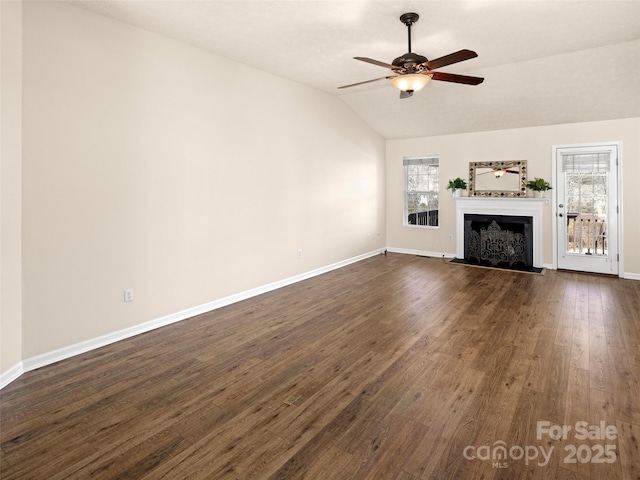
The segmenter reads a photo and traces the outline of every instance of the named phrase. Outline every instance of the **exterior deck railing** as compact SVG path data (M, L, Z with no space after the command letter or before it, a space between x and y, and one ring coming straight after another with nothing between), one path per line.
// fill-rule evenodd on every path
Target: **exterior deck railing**
M607 245L608 235L607 228L606 215L581 214L575 213L566 213L567 221L567 252L590 255L607 255Z
M431 226L438 226L438 210L431 210L410 214L408 216L408 225Z

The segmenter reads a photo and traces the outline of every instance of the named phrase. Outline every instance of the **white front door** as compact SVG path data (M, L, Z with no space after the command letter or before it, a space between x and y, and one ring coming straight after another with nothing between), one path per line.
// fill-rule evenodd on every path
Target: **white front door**
M555 147L556 176L555 188L557 231L557 268L575 270L598 273L618 274L618 196L617 192L618 178L618 144L599 144L575 147Z

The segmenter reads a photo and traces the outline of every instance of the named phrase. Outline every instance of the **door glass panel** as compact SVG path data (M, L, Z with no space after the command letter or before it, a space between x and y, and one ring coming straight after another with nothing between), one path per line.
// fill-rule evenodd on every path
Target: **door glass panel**
M566 241L566 254L585 255L594 255L607 256L607 172L590 172L583 168L578 171L565 172L565 190L567 210Z

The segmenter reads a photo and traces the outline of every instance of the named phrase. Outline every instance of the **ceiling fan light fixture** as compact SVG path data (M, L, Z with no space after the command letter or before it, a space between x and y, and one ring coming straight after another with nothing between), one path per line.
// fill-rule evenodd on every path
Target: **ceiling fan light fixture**
M421 90L431 79L431 75L415 74L408 74L404 75L401 75L393 78L392 81L393 86L399 90L405 92L413 92Z

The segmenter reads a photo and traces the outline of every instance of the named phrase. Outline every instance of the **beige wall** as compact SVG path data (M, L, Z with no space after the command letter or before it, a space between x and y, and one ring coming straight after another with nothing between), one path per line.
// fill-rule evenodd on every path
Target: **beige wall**
M384 244L384 140L335 97L63 3L30 2L24 4L24 197L23 201L25 302L24 309L24 357L29 358L382 248ZM123 289L134 288L135 301L123 303Z
M387 246L393 248L450 254L455 254L455 204L449 192L445 188L448 180L459 176L468 180L468 162L525 159L528 163L529 177L541 177L552 180L552 146L558 145L616 141L622 141L622 230L623 272L636 276L640 274L640 248L637 241L640 236L640 192L637 187L637 180L640 176L640 118L538 127L387 141ZM403 226L403 156L417 156L422 155L440 155L440 226L436 229ZM543 250L543 262L549 265L553 263L551 206L546 206L544 215Z
M0 374L19 367L22 359L22 289L21 236L21 179L22 145L21 141L22 89L22 3L17 1L1 1L0 6L1 57L0 103L0 235Z

